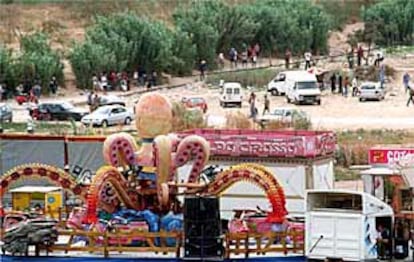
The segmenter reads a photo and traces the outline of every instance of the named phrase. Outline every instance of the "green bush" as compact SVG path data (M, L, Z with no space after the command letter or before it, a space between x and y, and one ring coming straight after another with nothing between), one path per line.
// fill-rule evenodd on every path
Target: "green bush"
M190 34L197 51L197 60L206 60L209 65L214 67L215 63L216 54L220 52L226 52L233 46L239 48L244 44L249 44L253 39L258 28L258 23L254 22L251 16L240 6L230 6L221 1L213 0L205 1L193 1L189 7L185 8L177 8L177 11L173 15L176 26L181 30Z
M172 54L169 71L173 74L181 76L187 75L191 75L193 69L195 64L196 50L196 46L192 42L190 37L188 33L178 30L174 33L174 37L172 47Z
M287 48L290 48L293 53L302 53L306 50L310 49L317 53L327 51L327 43L328 31L331 26L331 18L322 7L314 4L310 1L267 0L255 2L245 7L247 11L260 26L255 36L255 40L260 43L264 54L272 55L276 52L280 53L284 53Z
M194 59L191 55L191 44L186 38L187 36L179 32L175 34L162 23L139 17L131 13L118 13L108 17L98 16L93 26L87 30L85 43L80 44L76 43L69 57L79 86L83 88L90 88L92 73L114 70L119 71L131 71L135 70L139 67L143 68L148 72L154 70L158 72L162 71L177 70L178 73L189 72L188 65L193 63ZM183 50L190 48L188 53L183 56ZM176 59L172 58L174 53L181 56ZM173 69L172 65L178 67Z
M376 3L376 4L362 10L364 21L368 28L373 27L376 32L374 42L382 45L411 44L413 43L414 24L414 1L410 0L383 0Z
M63 73L63 66L60 55L57 51L52 50L49 44L47 35L36 31L36 33L22 37L20 41L21 49L21 53L14 53L10 50L0 46L0 81L5 83L9 91L14 92L14 88L25 79L32 80L38 78L41 82L43 93L49 93L48 83L54 75L61 86L64 80Z
M6 86L10 91L14 90L11 88L14 87L17 83L16 74L14 68L14 63L12 50L7 48L3 46L0 46L0 84L6 84Z

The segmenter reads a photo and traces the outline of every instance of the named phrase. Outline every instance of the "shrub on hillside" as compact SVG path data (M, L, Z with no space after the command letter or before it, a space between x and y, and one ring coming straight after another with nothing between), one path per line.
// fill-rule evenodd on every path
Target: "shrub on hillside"
M40 80L43 93L48 93L49 91L48 84L52 77L55 76L59 84L63 85L63 65L61 61L61 57L59 53L51 48L49 44L47 35L37 32L36 33L22 37L20 41L21 49L21 53L14 53L10 50L0 47L0 73L1 77L0 81L5 83L9 91L13 93L16 86L21 82L25 80L33 81L35 79Z
M258 27L258 23L254 22L248 13L238 6L230 6L221 1L213 0L205 1L193 1L189 8L178 8L173 16L177 28L190 34L192 40L196 47L197 53L197 60L205 59L212 68L215 63L216 55L220 52L226 52L231 47L241 48L243 44L249 44L253 39Z
M331 18L322 7L314 4L310 1L266 0L258 1L244 7L251 16L260 26L254 38L254 40L260 43L264 54L272 55L276 53L283 54L288 47L292 52L301 54L305 51L309 49L316 53L327 51L327 42L328 32L331 26Z
M363 10L363 17L366 27L366 31L373 31L365 33L373 34L374 37L373 42L383 45L408 44L412 44L413 40L414 26L414 1L410 0L382 0L377 3ZM375 30L367 30L367 28L372 28Z
M187 34L180 31L173 32L166 27L163 23L136 16L134 13L119 13L106 17L98 16L94 25L86 32L86 40L84 43L75 45L70 55L70 60L75 72L78 84L84 88L91 88L90 79L93 73L97 74L103 71L134 71L140 68L145 70L149 74L153 69L157 72L165 71L183 75L189 73L193 67L194 63L194 50Z

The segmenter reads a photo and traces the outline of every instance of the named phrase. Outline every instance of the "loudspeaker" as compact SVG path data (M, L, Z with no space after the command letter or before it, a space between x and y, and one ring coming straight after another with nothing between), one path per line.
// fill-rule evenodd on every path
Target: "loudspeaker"
M195 238L200 237L211 238L215 238L221 235L222 234L220 221L215 220L211 220L209 221L185 221L184 225L185 235L188 238Z
M188 221L203 221L216 219L220 220L220 214L219 201L217 197L204 197L197 196L193 197L186 197L184 207L184 219Z
M221 237L215 238L185 238L184 248L185 252L184 256L187 258L219 258L223 257L224 253L223 241Z
M185 235L184 252L184 258L212 258L219 259L223 257L223 244L221 226L219 203L219 199L216 197L186 197L184 205L184 229Z

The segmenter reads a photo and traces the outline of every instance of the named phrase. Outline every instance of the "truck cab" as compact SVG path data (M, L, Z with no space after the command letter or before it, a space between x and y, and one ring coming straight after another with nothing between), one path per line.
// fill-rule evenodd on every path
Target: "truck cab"
M286 73L285 87L286 93L286 99L288 103L301 104L321 104L321 92L318 86L317 80L315 75L310 73L306 71L291 71Z

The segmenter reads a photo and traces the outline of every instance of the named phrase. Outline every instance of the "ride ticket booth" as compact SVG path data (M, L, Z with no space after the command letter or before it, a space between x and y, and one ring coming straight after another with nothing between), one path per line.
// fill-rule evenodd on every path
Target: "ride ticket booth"
M22 186L9 191L12 196L12 207L14 211L29 211L37 207L41 209L37 211L40 211L46 215L51 217L57 219L59 218L60 210L63 206L63 191L61 187L45 186Z

